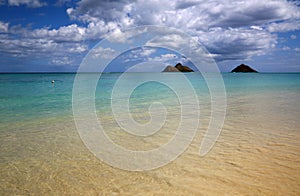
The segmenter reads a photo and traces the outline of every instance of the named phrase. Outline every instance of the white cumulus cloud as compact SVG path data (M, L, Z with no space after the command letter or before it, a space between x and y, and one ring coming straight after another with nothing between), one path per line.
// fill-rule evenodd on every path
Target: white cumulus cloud
M98 46L100 47L97 47L91 50L91 54L93 58L97 58L100 57L104 59L113 59L117 54L117 53L114 49L110 48L105 48Z
M46 27L33 29L19 26L11 26L11 24L0 21L0 51L6 55L36 58L38 56L50 58L48 54L66 63L75 62L66 60L72 55L83 55L90 49L85 42L103 39L107 33L115 32L110 41L121 42L127 40L129 34L124 34L124 30L132 27L144 25L162 25L182 30L201 42L216 60L220 61L227 60L241 60L265 54L273 49L278 41L277 33L300 30L300 8L296 1L278 0L250 0L246 1L238 0L176 0L172 1L166 0L116 0L112 1L88 0L79 0L65 11L75 23L55 28ZM181 37L175 34L162 37L157 37L149 42L149 46L158 46L162 44L179 47L184 44ZM46 1L38 0L9 0L4 3L13 6L19 6L24 5L31 8L46 6ZM107 58L114 53L107 48L97 52ZM151 56L153 51L146 49L138 56ZM69 0L58 0L57 2L64 3ZM160 56L161 59L167 59L167 56ZM51 61L61 64L59 60ZM291 40L298 37L291 36Z
M272 23L268 26L268 30L271 32L286 32L295 30L299 30L300 28L300 20L296 20L292 21L289 21L277 23Z
M48 4L46 2L42 2L38 0L8 0L8 4L11 6L16 6L25 5L31 8L35 8L45 6Z
M0 21L0 32L7 32L8 30L8 28L9 24L7 23L3 23L5 22Z
M294 40L297 39L297 36L293 34L293 35L290 36L290 38Z
M178 28L188 33L202 42L217 60L236 59L244 59L256 55L264 54L275 46L277 42L277 37L271 33L300 29L300 10L295 2L282 0L265 1L257 0L242 1L238 0L209 0L203 1L199 0L187 1L177 0L173 1L163 0L158 1L138 0L134 1L118 0L113 2L92 0L81 0L76 7L67 9L67 13L74 19L80 20L88 24L87 35L90 39L98 38L107 32L116 31L116 36L121 34L122 30L132 26L147 25L163 25ZM173 35L155 40L158 45L163 42L175 45L180 45L180 39ZM155 45L153 40L151 45ZM119 36L117 40L121 40Z

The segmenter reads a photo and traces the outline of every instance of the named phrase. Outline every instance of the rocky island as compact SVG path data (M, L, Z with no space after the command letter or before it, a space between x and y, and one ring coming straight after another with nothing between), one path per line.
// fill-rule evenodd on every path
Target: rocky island
M170 66L172 65L167 66L162 72L194 72L192 69L187 66L184 66L180 63L178 63L174 66Z
M250 72L255 73L259 72L253 69L249 66L244 64L242 64L238 66L231 71L232 73L239 72L244 72L245 73L249 72L252 73Z

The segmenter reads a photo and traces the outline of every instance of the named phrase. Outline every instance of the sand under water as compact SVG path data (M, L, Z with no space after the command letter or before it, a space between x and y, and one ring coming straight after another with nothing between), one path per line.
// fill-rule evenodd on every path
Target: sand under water
M197 90L199 96L201 108L201 124L195 137L191 144L185 152L175 160L165 166L153 170L139 172L125 171L111 166L96 158L85 146L77 132L72 114L71 101L73 74L59 74L7 75L1 74L1 109L0 142L0 195L137 195L274 195L300 195L300 125L299 121L300 113L300 74L260 74L256 75L224 74L224 78L227 94L227 112L225 122L221 134L213 148L206 156L200 157L199 152L200 145L208 125L210 113L210 106L208 92L202 87ZM166 124L163 129L165 133L151 139L143 139L124 134L117 125L112 115L104 105L110 101L95 98L98 115L107 133L116 143L134 149L137 145L144 146L145 150L161 145L173 134L172 130L176 129L180 110L172 105L168 108L171 112ZM147 120L147 104L143 105L144 101L140 98L133 116L138 121ZM55 87L48 83L51 79L55 79ZM140 88L140 94L152 88ZM133 99L141 95L137 92ZM194 73L188 77L196 77Z

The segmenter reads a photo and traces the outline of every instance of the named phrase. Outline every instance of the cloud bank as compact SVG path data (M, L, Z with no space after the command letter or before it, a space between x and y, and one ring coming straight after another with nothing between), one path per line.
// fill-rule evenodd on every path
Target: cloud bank
M250 0L246 1L236 0L137 0L133 1L125 0L102 1L94 0L82 0L65 10L73 24L54 29L48 27L36 29L31 29L20 26L10 26L8 22L0 21L0 44L1 52L7 56L31 59L37 56L43 56L51 64L63 65L73 64L89 50L91 46L87 43L91 41L101 40L108 32L119 31L123 31L128 28L143 25L162 25L177 28L191 35L201 42L214 57L219 62L227 60L238 60L249 59L255 56L263 55L275 49L278 42L278 33L283 32L295 31L300 29L300 10L297 1L275 0ZM46 3L38 0L9 0L5 3L11 6L16 6L25 5L32 8L37 7L46 6ZM52 56L51 60L46 57L50 52ZM173 42L180 41L173 38Z

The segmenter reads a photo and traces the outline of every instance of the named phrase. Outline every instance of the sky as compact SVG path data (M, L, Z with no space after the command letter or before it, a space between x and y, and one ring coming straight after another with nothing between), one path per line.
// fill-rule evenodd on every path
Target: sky
M91 0L79 0L75 1L65 0L0 0L0 72L76 72L83 59L90 50L109 33L116 32L123 32L127 29L144 25L157 25L175 28L181 30L194 38L205 47L215 60L220 70L227 73L242 62L261 72L300 72L300 1L296 0L175 0ZM148 47L128 51L125 57L115 60L110 71L122 71L131 64L141 62L131 60L134 58L166 64L185 63L185 57L167 50ZM104 56L112 52L109 48L100 50ZM174 38L174 42L179 41Z

